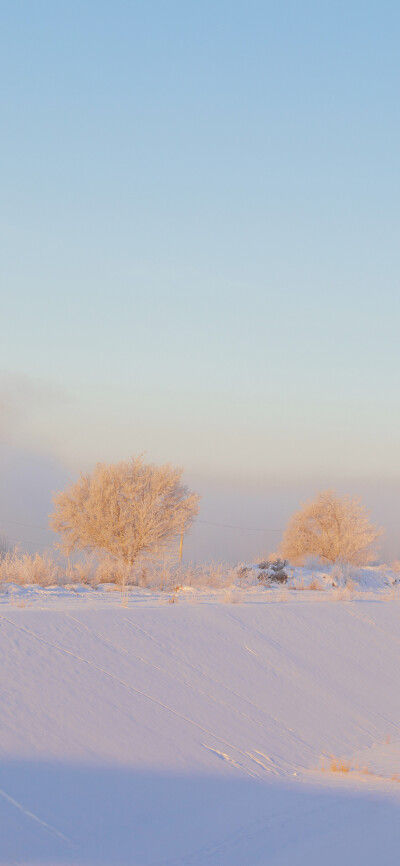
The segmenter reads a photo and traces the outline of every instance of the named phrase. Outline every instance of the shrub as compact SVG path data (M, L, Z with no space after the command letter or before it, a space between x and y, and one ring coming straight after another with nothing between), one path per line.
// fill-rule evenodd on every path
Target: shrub
M17 549L13 549L4 555L0 560L0 579L2 582L13 583L23 585L34 584L39 585L44 587L58 584L60 582L62 573L59 565L52 557L50 553L38 554L30 555L26 553L20 553Z
M288 575L285 569L288 564L288 560L281 560L279 558L272 562L265 560L259 563L258 567L260 570L257 576L259 581L265 583L269 583L273 582L280 583L286 583L288 579Z

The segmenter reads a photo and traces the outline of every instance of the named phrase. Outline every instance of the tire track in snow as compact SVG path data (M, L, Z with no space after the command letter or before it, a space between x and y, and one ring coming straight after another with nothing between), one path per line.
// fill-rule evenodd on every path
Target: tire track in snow
M114 648L123 652L171 679L176 682L182 683L197 694L201 695L228 710L238 717L242 717L245 721L249 721L265 730L266 726L260 721L255 719L222 700L214 696L184 679L161 667L150 660L134 654L114 643L107 636L70 615L65 614L90 633L102 639ZM279 766L273 759L254 748L255 755L251 752L245 752L248 758L267 772L274 775L280 775ZM244 769L243 765L237 763L229 756L202 743L205 748L221 757L225 758L228 762L240 769ZM132 625L151 639L151 635L139 626L133 623ZM201 670L189 663L190 668L205 678ZM248 703L246 700L223 684L226 690ZM156 644L160 649L165 650L165 646L157 639ZM252 703L253 708L259 709L262 713L266 712ZM259 778L258 773L249 773L257 778ZM292 768L282 759L282 763L286 763L288 770ZM216 685L220 685L219 681L212 679ZM264 761L254 756L259 754ZM288 732L291 730L284 726ZM180 660L180 656L174 656Z
M249 770L241 764L237 763L229 754L222 752L211 747L204 743L200 744L206 749L216 755L220 759L232 765L236 768L242 770L255 778L259 778L258 774Z
M118 651L123 653L129 655L129 651L120 645L115 643L110 639L102 632L98 631L91 626L89 626L70 614L69 612L65 611L63 615L72 620L76 623L82 628L98 637Z
M246 722L250 722L260 727L263 731L267 730L274 735L274 728L267 723L254 718L246 713L217 697L205 691L197 685L194 685L186 679L183 679L153 662L149 659L134 654L116 644L103 633L83 623L68 613L64 614L90 633L102 639L112 647L145 664L176 682L183 682L185 686L196 693L205 697L220 706L227 709L238 717L243 718ZM208 679L219 687L223 687L225 690L253 708L266 715L265 710L245 698L235 691L228 687L223 683L211 677L207 677L200 669L188 662L187 666L192 670L200 675L204 679ZM127 620L127 623L142 633L155 643L163 652L166 648L161 642L156 639L153 640L151 634L147 632L141 627ZM181 657L175 653L169 653L174 657L182 663ZM257 764L257 760L253 758Z
M184 679L161 667L149 659L137 655L114 643L104 634L81 622L69 614L65 614L83 628L94 635L102 639L114 648L141 662L176 682L184 683L186 687L198 694L229 710L237 716L243 718L247 723L249 721L265 730L266 726L265 723L253 718L239 709L224 701L220 698L205 691L199 685L193 685L189 680ZM209 679L217 686L222 686L232 694L244 701L246 700L223 684L210 677ZM204 678L206 678L199 668L198 668L187 662L187 666L199 674ZM151 639L151 635L135 624L132 623L133 627L142 632ZM158 641L153 641L162 651L166 648ZM175 654L171 653L171 656L177 658L180 662L182 659ZM252 704L255 709L257 705Z
M277 729L284 729L288 735L290 739L296 739L306 750L310 750L310 744L299 735L294 738L292 729L288 727L284 721L268 714L266 710L228 686L224 682L217 680L209 673L205 674L201 669L184 659L175 651L169 647L168 648L157 638L141 626L130 621L126 616L122 616L123 621L127 624L130 630L136 630L152 641L163 653L167 652L180 663L186 665L197 674L240 700L252 709L257 711L265 717L265 721L260 721L234 708L229 704L221 702L223 706L227 707L251 722L274 736ZM257 658L257 662L262 669L266 669L265 660L259 657L258 653L250 650ZM280 757L283 773L283 765L286 765L286 774L294 769L284 758ZM280 675L284 672L267 660L267 667ZM229 613L229 617L244 630L243 624ZM263 637L264 641L268 641L268 636L264 634L257 628L256 633ZM300 770L304 769L303 765L296 765L295 769ZM274 641L275 648L279 647L278 643ZM249 649L245 644L244 646L245 651ZM271 726L271 719L276 724ZM217 698L213 699L219 702ZM198 689L199 693L203 693Z
M0 796L20 811L26 816L36 822L46 830L54 834L62 840L70 845L73 844L70 839L63 834L58 830L40 818L34 813L22 806L23 805L9 795L2 789L0 789Z
M224 682L214 678L211 673L205 673L198 667L194 665L186 659L182 659L180 655L170 648L168 648L149 632L140 626L123 617L124 620L130 628L138 631L149 638L164 654L167 650L171 657L176 659L180 663L185 665L202 678L210 681L220 689L224 689L228 693L237 698L252 709L258 711L265 717L265 721L259 721L239 710L235 710L230 704L223 703L223 705L242 715L247 720L251 721L270 733L274 735L275 729L270 723L271 718L282 727L282 723L267 713L265 709L242 695L230 687Z
M296 667L298 667L298 658L292 650L280 643L273 637L265 633L260 629L253 625L254 632L263 642L267 648L271 647L278 653L284 651L288 660ZM285 670L272 663L268 658L266 659L258 654L257 663L265 670L269 668L282 675L285 675ZM232 613L226 610L225 615L239 626L240 630L246 633L245 627L242 621ZM357 722L360 731L367 733L371 737L375 736L375 731L364 726L360 717ZM273 717L274 721L292 737L293 731L283 721ZM310 743L297 733L296 740L299 743L310 753ZM297 766L293 766L292 770L303 770L307 769L306 765L301 765ZM385 634L384 630L380 630Z
M43 645L48 646L74 659L83 663L121 685L135 694L137 694L168 712L172 715L201 731L223 745L233 750L238 754L247 759L250 757L249 753L244 751L238 747L206 728L189 717L181 713L144 691L135 687L129 683L86 658L59 646L43 638L24 626L17 624L5 616L0 614L0 619L33 638ZM255 776L254 772L250 770L245 770L251 776ZM263 778L258 774L256 774L259 779Z
M304 819L312 819L317 816L316 820L321 820L321 816L330 812L332 806L319 804L308 805L296 809L294 813L288 815L281 808L265 817L261 817L248 823L229 833L218 841L201 847L183 856L173 857L152 862L151 866L194 866L218 856L218 862L222 862L220 856L230 850L235 850L240 846L248 848L251 841L270 832L278 827L292 827L294 819L298 824L304 823ZM257 863L263 862L263 866L268 866L268 861L261 861L257 856ZM248 863L248 860L243 859L243 863ZM229 861L224 859L224 863Z
M378 631L384 634L385 637L388 638L397 644L400 644L400 639L385 629L381 626L375 621L358 612L351 610L347 609L347 613L359 621L364 623L369 626L371 626Z

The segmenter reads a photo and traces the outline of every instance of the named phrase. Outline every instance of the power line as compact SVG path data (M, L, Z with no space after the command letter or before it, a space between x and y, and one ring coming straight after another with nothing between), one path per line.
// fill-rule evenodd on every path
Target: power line
M1 518L0 519L0 523L4 523L12 525L21 526L27 528L34 528L39 529L45 531L53 531L48 527L44 527L39 525L8 520Z
M39 525L4 519L5 518L0 518L0 524L6 524L16 526L20 526L26 528L31 528L38 529L44 531L52 531L47 527L39 526ZM29 546L37 550L38 543L37 541L29 540L20 537L16 538L12 536L9 536L7 531L6 540L12 542L16 544L21 544L24 546Z
M256 527L245 527L241 526L229 525L221 523L202 520L199 518L197 522L207 525L215 526L237 530L253 531L262 532L280 532L285 531L281 529L271 528L262 527L264 528Z
M11 536L7 536L6 541L6 542L10 541L18 545L18 544L22 544L24 546L30 546L36 549L37 549L37 542L32 541L28 541L20 538L15 538Z
M224 528L228 528L234 530L252 531L259 532L280 532L285 531L281 528L255 527L250 527L225 524L218 522L209 521L198 519L197 522L206 525L216 526ZM21 526L27 528L33 528L48 532L53 531L48 527L40 526L40 525L7 520L0 517L0 523L4 523L17 526Z

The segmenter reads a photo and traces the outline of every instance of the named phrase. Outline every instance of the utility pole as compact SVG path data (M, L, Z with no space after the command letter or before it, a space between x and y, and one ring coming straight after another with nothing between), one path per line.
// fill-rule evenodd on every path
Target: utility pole
M182 558L183 545L184 529L184 523L183 521L181 535L180 539L179 556L179 566L181 566Z

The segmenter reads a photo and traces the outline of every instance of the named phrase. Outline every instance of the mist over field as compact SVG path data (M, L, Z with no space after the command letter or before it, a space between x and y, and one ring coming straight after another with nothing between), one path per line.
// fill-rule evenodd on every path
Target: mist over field
M233 564L268 555L277 549L289 517L299 507L300 502L312 498L318 489L329 486L325 479L293 482L263 481L243 483L240 479L209 479L186 472L188 484L201 495L200 514L185 541L184 562L222 561ZM48 517L52 510L52 495L77 477L78 473L55 458L2 445L0 449L0 463L2 478L0 493L0 534L30 552L37 550L41 551L54 544L55 535L48 527ZM396 514L400 504L400 482L368 482L357 480L335 485L340 494L359 495L370 510L373 522L384 528L385 533L379 546L378 560L391 562L400 558L400 553L396 521Z
M195 451L191 451L185 474L188 484L201 495L200 515L185 542L184 560L198 562L215 560L233 563L267 555L277 548L290 515L298 508L301 502L313 497L318 490L333 487L342 495L360 496L370 510L373 521L385 529L379 549L380 559L389 561L400 559L396 517L400 504L400 481L385 474L380 478L369 471L364 475L353 475L343 468L339 471L305 472L300 465L296 473L274 468L267 444L258 471L247 468L243 471L238 451L238 465L219 465L215 455L200 472ZM86 438L88 406L83 407L67 392L44 381L2 372L0 376L0 464L2 475L0 491L0 534L30 552L43 549L53 543L54 535L48 528L48 517L52 509L52 495L78 477L80 471L91 471L97 458L106 461L107 447L102 451L95 436L87 455L84 448L76 455L69 448L79 434L78 442ZM63 446L53 437L62 419ZM164 445L162 452L158 444L153 451L161 454L166 461L171 460ZM114 454L122 451L119 435L114 441ZM132 457L133 451L124 456Z

